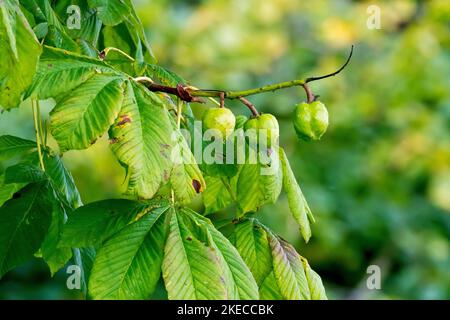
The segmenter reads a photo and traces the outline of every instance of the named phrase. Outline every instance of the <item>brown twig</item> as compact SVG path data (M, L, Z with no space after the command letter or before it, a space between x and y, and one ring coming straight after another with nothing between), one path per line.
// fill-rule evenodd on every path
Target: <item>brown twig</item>
M246 106L247 106L255 117L259 116L259 113L256 108L250 101L243 97L242 97L237 98Z
M221 92L219 98L220 96L220 108L224 108L224 104L225 96L224 92Z
M312 103L315 99L315 97L311 90L309 86L305 83L305 84L301 86L304 88L306 95L307 99L307 103Z

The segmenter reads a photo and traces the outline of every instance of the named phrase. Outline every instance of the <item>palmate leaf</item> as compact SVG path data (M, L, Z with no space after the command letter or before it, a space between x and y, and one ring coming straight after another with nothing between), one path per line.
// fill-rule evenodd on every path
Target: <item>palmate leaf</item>
M98 250L91 272L89 283L89 295L95 299L145 299L152 293L160 277L160 269L163 257L163 251L166 235L164 223L164 214L170 207L160 207L150 212L135 222L127 226L115 234Z
M51 119L50 123L52 134L58 142L62 151L74 149L82 149L86 148L95 142L112 124L117 117L122 103L124 93L122 86L123 80L116 76L94 75L89 79L74 90L71 94L64 97L55 107L50 113Z
M171 158L171 153L173 146L172 136L173 130L168 113L158 96L148 91L140 85L127 82L123 104L118 117L109 132L111 147L114 153L122 165L126 166L128 177L128 188L127 193L143 198L151 198L159 188L168 182L173 164Z
M295 178L284 150L281 148L279 149L283 175L283 187L287 195L289 206L292 214L294 218L299 225L301 234L305 241L308 242L311 236L311 232L310 221L314 223L314 218L303 194Z
M228 293L229 299L258 299L259 295L257 285L252 274L237 250L224 235L217 230L213 225L210 220L189 209L184 209L183 213L190 215L192 221L198 224L201 223L207 230L211 238L211 243L215 246L222 261L226 282L228 286Z
M299 255L293 246L274 234L270 230L255 219L244 219L235 225L235 231L228 237L234 239L235 246L246 263L249 267L258 283L260 295L261 299L287 299L291 300L304 299L326 299L325 289L319 276L310 267L306 259Z
M23 94L31 83L33 76L36 71L38 58L41 52L41 47L20 8L17 0L3 0L0 6L0 102L0 106L7 110L18 106L22 100Z
M195 164L182 166L175 168L171 158L172 148L180 143L173 138L174 130L169 114L163 102L158 96L132 80L126 75L101 61L56 49L46 47L33 86L30 90L30 95L42 99L55 96L58 102L51 114L51 130L62 150L87 148L109 128L111 148L121 164L126 168L128 179L127 193L140 198L151 198L162 186L166 185L173 173L172 183L183 202L205 187L203 179ZM200 182L200 190L193 184L193 180ZM187 149L182 144L180 148Z
M114 69L102 61L63 50L45 46L39 62L39 66L29 91L28 95L34 97L41 99L46 99L51 97L55 98L65 93L69 93L94 75L102 73L119 75L119 73L115 73Z
M63 245L75 247L80 247L99 246L107 239L119 231L132 222L154 209L166 203L164 202L152 202L148 203L122 199L110 199L91 203L83 206L71 213L64 229L61 241Z
M171 299L258 299L257 286L250 272L235 248L231 244L220 232L215 229L209 220L188 209L183 209L172 215L169 235L166 245L163 266L163 275L170 300Z
M221 265L213 247L208 243L206 243L185 226L182 215L174 213L171 217L170 224L170 229L164 251L165 253L162 268L162 272L169 299L174 300L190 300L227 299L227 289L222 274Z
M52 205L54 201L54 194L47 180L42 182L34 183L29 185L17 193L15 198L7 201L0 209L0 277L13 268L30 259L39 248L44 239L51 222Z

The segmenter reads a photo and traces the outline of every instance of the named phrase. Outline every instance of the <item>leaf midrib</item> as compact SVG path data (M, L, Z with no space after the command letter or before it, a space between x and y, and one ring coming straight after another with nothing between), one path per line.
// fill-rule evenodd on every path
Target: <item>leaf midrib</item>
M140 241L138 246L136 246L136 250L135 250L132 258L127 266L119 283L119 286L117 290L117 294L122 288L123 282L124 282L130 270L131 266L135 260L137 255L137 253L141 248L148 235L148 234L152 229L156 222L160 219L161 215L165 213L168 209L168 207L164 210L163 210L153 222L147 231L142 237L141 241ZM139 222L143 217L140 217L142 218L135 222ZM152 213L150 211L147 215Z

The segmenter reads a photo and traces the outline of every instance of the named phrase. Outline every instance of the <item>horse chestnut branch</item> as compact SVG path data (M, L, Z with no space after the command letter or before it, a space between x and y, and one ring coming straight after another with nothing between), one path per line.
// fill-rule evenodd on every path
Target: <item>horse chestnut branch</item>
M312 94L308 88L307 83L323 79L337 75L347 66L351 59L353 52L353 45L352 46L348 58L340 68L334 72L326 75L288 81L264 86L252 89L240 91L229 91L213 89L198 89L182 84L178 84L177 87L172 87L154 83L150 78L144 77L135 78L136 81L141 82L151 91L156 92L164 92L178 96L182 100L188 102L203 102L201 98L204 97L214 97L224 99L237 99L248 96L268 92L272 92L281 89L297 86L302 86L308 94L308 102L312 102L314 99Z

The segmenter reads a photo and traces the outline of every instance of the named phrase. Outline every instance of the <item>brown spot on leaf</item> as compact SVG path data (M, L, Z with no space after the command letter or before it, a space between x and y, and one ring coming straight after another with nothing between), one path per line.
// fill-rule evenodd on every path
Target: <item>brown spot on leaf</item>
M163 170L163 177L164 181L168 181L169 179L169 174L167 170Z
M48 66L48 68L52 68L53 66L54 65L50 63L46 66Z
M132 121L128 114L123 114L125 115L121 115L120 118L121 119L117 124L117 126L122 126L126 124L127 123L131 123Z
M91 145L95 144L97 140L98 139L95 139L91 141L90 144Z
M192 181L192 185L194 189L197 192L195 193L200 193L201 191L201 184L198 180L194 179Z
M189 236L185 239L188 241L192 241L192 237Z
M115 137L113 137L109 139L109 143L112 144L118 143L119 141L119 139Z

